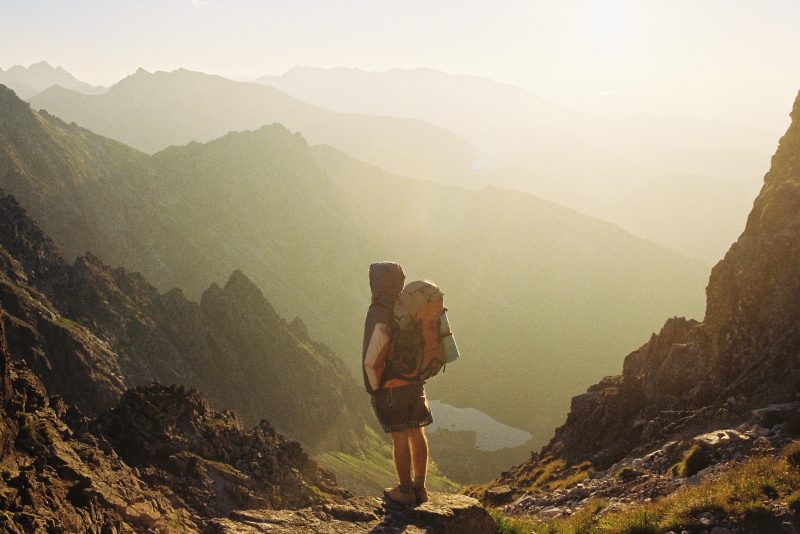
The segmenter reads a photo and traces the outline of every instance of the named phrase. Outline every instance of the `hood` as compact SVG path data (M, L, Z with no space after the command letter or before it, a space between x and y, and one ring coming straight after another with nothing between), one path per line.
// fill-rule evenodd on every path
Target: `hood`
M392 262L378 262L370 265L369 272L369 277L372 294L372 302L378 301L389 305L393 305L404 286L405 276L403 269L398 263Z

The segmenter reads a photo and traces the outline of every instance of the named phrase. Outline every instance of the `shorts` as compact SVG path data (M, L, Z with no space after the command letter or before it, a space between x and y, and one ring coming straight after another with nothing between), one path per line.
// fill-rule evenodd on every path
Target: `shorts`
M432 414L424 392L424 383L420 382L399 387L379 389L371 398L371 405L385 433L399 432L414 428L425 427L433 422Z

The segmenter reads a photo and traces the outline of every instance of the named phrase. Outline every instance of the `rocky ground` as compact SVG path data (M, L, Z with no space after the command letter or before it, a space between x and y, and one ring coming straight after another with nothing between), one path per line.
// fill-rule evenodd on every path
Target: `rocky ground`
M60 397L49 395L41 380L22 361L12 362L0 321L0 533L108 533L137 532L180 533L203 532L391 532L494 533L495 522L477 500L464 496L433 493L430 503L412 508L388 506L378 498L353 498L307 456L298 443L286 440L266 421L246 430L235 413L215 411L202 393L176 386L151 385L128 390L115 408L91 420Z
M554 474L553 480L568 478L575 473L584 473L586 478L565 488L546 492L548 481L542 480L534 487L526 487L520 483L520 478L515 470L506 471L484 495L489 504L502 504L507 513L548 517L568 516L593 499L604 499L609 511L624 508L627 504L647 502L669 494L679 487L696 484L708 477L726 470L731 464L753 457L776 455L795 438L795 417L800 411L800 403L770 406L753 412L751 419L735 429L722 429L697 435L689 438L672 440L655 449L642 454L631 455L602 470L595 470L587 465L583 471L575 467Z
M432 493L429 502L416 507L405 507L388 504L383 500L375 497L360 497L351 499L343 504L323 505L296 511L263 511L233 512L228 519L213 520L209 532L223 534L245 534L268 533L304 534L311 532L320 534L373 533L393 534L397 533L478 534L494 534L497 530L497 525L486 510L477 500L466 496Z

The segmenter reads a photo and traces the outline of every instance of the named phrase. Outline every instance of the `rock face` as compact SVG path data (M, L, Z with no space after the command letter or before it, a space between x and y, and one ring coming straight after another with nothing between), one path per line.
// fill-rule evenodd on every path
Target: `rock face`
M608 377L573 399L568 419L548 445L530 460L506 473L495 483L518 483L555 458L563 458L567 469L585 460L596 469L604 470L627 456L635 457L657 449L671 440L681 440L716 429L729 428L750 421L756 427L770 418L772 425L799 418L796 401L800 398L800 237L800 95L792 112L792 124L780 142L742 235L712 271L707 289L707 307L703 323L674 317L642 347L626 357L621 376ZM789 426L772 429L779 434L790 430Z
M463 496L432 493L430 502L415 508L396 508L374 498L352 498L310 460L297 443L285 440L266 420L247 431L233 412L214 412L205 396L195 390L155 384L126 391L117 406L92 421L57 396L50 396L41 381L22 360L12 361L0 319L0 509L0 531L12 533L45 532L144 532L168 534L179 532L331 532L381 532L494 533L497 525L476 500Z
M312 341L300 319L288 325L275 311L260 290L240 271L235 271L223 288L213 284L197 303L189 300L177 289L162 295L139 274L109 267L91 253L80 257L70 266L58 248L10 197L0 194L0 297L9 317L9 336L14 353L23 358L42 378L48 388L91 415L112 407L126 388L157 381L195 386L207 392L215 406L235 409L250 426L266 416L281 430L315 450L355 450L371 417L360 389L337 357L326 346Z
M92 421L57 396L50 396L43 384L21 359L13 363L0 320L0 506L4 512L0 518L0 530L7 532L201 532L214 518L224 517L236 509L297 508L314 504L342 503L349 494L337 485L330 474L318 468L295 442L285 440L266 420L247 431L233 413L214 411L205 397L195 390L155 385L126 391L117 407Z
M349 495L337 485L330 474L318 469L296 442L287 441L265 420L247 431L233 412L218 412L212 409L208 400L199 391L153 384L149 386L128 390L114 409L100 416L90 424L92 433L107 441L127 465L136 468L142 480L166 493L176 507L187 508L197 517L222 517L236 509L271 508L295 508L339 500Z
M323 505L296 511L260 511L234 512L230 518L212 521L208 532L216 534L247 534L268 533L304 534L310 532L321 534L338 534L379 532L389 534L429 532L439 534L494 534L497 530L497 524L477 500L466 496L431 493L428 503L412 508L398 507L373 497L354 498L343 504Z
M84 419L76 409L66 404L58 397L51 397L37 376L23 363L13 363L0 325L0 368L2 372L2 404L0 408L0 507L3 511L0 527L4 532L97 532L106 531L129 532L173 532L177 530L196 531L198 526L189 517L187 511L174 508L166 497L137 477L136 472L94 436L85 431Z

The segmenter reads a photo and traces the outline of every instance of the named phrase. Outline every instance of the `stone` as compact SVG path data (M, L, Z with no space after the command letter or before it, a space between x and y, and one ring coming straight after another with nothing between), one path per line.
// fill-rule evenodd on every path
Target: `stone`
M496 486L489 489L484 493L484 503L488 505L498 505L505 504L511 501L513 497L513 491L511 487L507 485L499 485L501 486Z
M346 504L335 508L320 506L291 511L257 510L238 511L223 519L215 519L210 522L208 532L215 534L229 534L262 533L304 534L308 532L319 534L350 534L380 532L385 534L419 532L428 532L440 534L494 534L497 530L497 524L477 500L466 496L430 492L429 501L416 507L395 506L375 497L357 497L349 499Z

